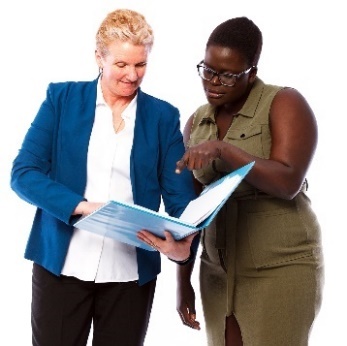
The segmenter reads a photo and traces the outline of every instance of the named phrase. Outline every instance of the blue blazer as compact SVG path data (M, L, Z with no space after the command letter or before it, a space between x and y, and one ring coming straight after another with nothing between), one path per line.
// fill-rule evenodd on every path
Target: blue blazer
M28 131L17 156L13 163L11 178L11 187L21 198L37 207L33 223L25 251L25 258L33 261L56 275L60 275L66 256L73 229L73 219L71 215L78 203L82 201L86 185L87 171L87 151L95 115L97 84L97 79L93 81L54 83L49 84L46 97ZM153 97L139 90L133 144L130 161L130 175L135 203L158 212L162 196L167 214L178 217L191 199L195 198L192 175L186 170L179 175L175 174L175 164L185 152L180 128L179 111L169 103ZM137 255L140 285L156 277L161 269L159 253L137 248Z

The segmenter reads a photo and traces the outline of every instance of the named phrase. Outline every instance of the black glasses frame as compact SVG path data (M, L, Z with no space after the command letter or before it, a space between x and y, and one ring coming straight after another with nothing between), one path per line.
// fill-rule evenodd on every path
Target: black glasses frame
M216 76L217 76L219 81L222 85L227 86L233 87L236 83L239 78L248 73L256 66L252 66L245 70L237 74L222 72L224 73L219 73L212 69L207 67L204 65L204 61L203 60L196 66L197 68L199 76L204 80L209 81L210 81ZM222 81L220 77L220 76L224 76L223 75L233 80L233 84L228 84ZM202 74L201 68L206 71L210 72L212 74L211 78L206 78L203 73Z

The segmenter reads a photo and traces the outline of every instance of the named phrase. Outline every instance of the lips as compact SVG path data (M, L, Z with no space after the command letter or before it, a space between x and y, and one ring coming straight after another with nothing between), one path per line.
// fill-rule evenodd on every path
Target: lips
M222 93L216 90L206 89L205 88L205 93L207 97L212 98L220 98L225 94L223 93Z

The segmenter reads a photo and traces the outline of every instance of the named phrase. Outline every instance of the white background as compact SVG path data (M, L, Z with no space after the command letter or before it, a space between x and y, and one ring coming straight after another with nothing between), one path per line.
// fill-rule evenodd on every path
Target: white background
M346 135L342 125L346 116L345 101L346 25L342 0L318 1L233 1L229 0L185 2L156 0L149 1L65 0L14 0L0 4L1 62L0 66L1 86L0 169L0 206L2 223L0 244L1 300L2 323L0 337L0 345L31 345L30 312L31 290L31 263L22 258L32 219L34 208L21 200L10 190L9 183L11 165L27 129L44 97L47 84L52 81L89 80L96 78L98 70L94 60L94 37L99 24L108 12L117 8L132 8L143 13L155 31L155 42L149 63L148 71L142 86L144 91L169 101L180 109L183 125L190 114L205 100L195 66L204 56L205 43L212 29L222 21L237 16L245 15L254 20L263 32L264 44L258 74L265 82L295 87L306 97L315 112L319 127L319 145L309 173L309 195L321 222L326 266L326 278L323 305L313 328L310 346L347 345L345 338L346 284L345 273L347 230L344 221L347 190L343 179L346 155L342 141ZM171 346L179 345L205 346L204 323L200 332L188 329L181 324L175 309L175 265L163 257L163 270L158 280L158 285L146 346L161 345ZM200 304L196 267L194 278L197 296L198 319L203 322Z

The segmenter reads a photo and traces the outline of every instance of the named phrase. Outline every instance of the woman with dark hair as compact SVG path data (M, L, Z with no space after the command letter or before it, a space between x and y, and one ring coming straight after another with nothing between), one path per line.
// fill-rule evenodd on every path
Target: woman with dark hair
M210 226L203 230L201 238L202 246L200 273L200 287L209 346L308 346L310 330L321 305L323 276L323 261L320 228L306 192L308 186L306 176L317 146L317 126L314 114L304 97L296 89L265 84L257 75L259 59L262 47L262 33L253 21L245 17L238 17L223 22L214 29L207 42L204 58L197 66L208 103L198 108L188 121L183 132L187 151L177 165L177 171L192 170L197 188L201 189L233 170L251 161L255 161L253 168L226 203ZM199 325L195 318L194 291L190 282L193 263L178 267L178 296L177 309L184 323L198 329Z

